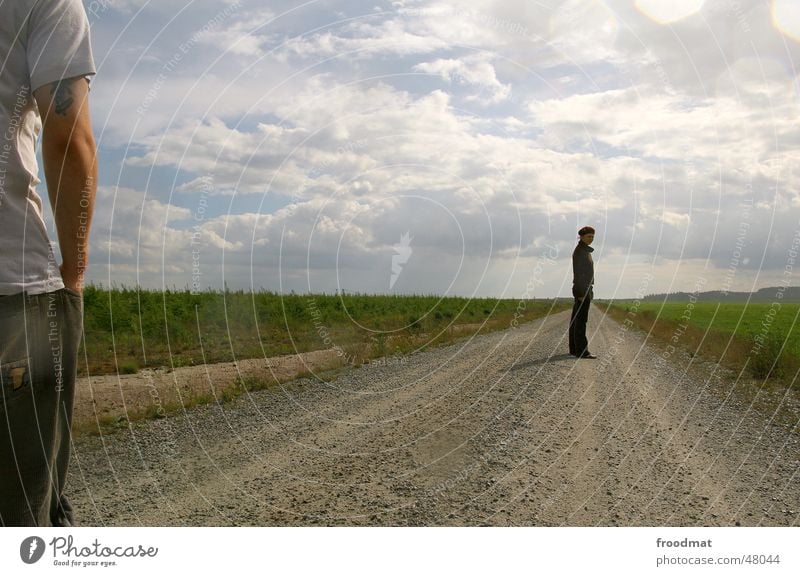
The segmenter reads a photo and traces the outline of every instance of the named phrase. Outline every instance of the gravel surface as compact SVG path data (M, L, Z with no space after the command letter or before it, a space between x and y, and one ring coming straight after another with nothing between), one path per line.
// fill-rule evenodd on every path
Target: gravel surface
M127 431L101 437L80 437L75 440L68 492L82 524L135 526L274 525L429 525L642 526L797 525L800 508L798 429L752 407L734 391L729 375L676 354L664 362L661 347L646 345L642 333L628 331L593 307L589 320L590 347L599 360L577 360L566 353L567 312L442 348L349 370L330 383L307 379L240 397L232 403L194 408L176 416L134 423Z

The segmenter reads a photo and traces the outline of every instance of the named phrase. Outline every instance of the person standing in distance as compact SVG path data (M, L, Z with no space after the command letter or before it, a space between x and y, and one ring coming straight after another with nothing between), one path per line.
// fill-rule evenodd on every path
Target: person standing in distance
M595 231L591 226L585 226L578 231L579 241L572 254L573 274L573 283L572 290L574 301L569 327L569 346L570 354L579 358L594 359L597 357L589 352L586 331L589 307L593 298L594 270L594 265L591 253L595 250L590 246L594 239Z
M78 350L83 329L83 282L88 259L88 241L97 184L96 148L89 116L88 77L96 73L90 43L88 19L80 0L4 0L0 22L0 185L0 471L0 526L75 526L73 509L64 495L70 452L70 436ZM42 201L35 188L39 181L35 147L40 131L44 175L57 233L62 264L57 265L44 220Z

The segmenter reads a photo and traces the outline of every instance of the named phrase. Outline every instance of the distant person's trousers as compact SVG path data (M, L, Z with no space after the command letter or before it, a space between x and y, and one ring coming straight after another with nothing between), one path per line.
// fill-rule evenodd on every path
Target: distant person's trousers
M569 349L571 354L580 355L588 352L588 341L586 335L586 327L588 319L588 314L593 294L591 288L582 300L577 297L574 288L573 290L574 302L571 314L569 329Z
M75 526L72 508L63 493L70 456L70 433L77 366L77 354L83 327L83 298L74 292L61 289L49 293L30 295L24 293L0 297L0 526Z

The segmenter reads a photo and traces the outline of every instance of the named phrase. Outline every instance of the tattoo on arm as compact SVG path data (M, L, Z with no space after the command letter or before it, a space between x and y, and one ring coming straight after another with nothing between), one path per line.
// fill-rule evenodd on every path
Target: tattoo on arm
M53 95L53 103L55 112L61 116L66 116L74 101L72 90L72 85L78 78L69 78L51 84L51 95Z

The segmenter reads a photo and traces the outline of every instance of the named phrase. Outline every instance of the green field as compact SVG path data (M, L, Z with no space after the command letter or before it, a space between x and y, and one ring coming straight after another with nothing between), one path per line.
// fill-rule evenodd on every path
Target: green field
M345 363L356 364L372 357L409 353L427 346L449 342L472 333L508 328L514 318L520 323L566 309L568 304L549 300L523 301L511 299L420 296L275 294L271 292L211 291L194 294L185 290L150 291L125 288L108 290L89 285L84 289L84 324L85 340L81 350L81 374L130 373L145 367L174 367L295 353L330 348L340 351Z
M618 320L630 318L639 326L665 341L676 341L683 347L694 352L705 353L716 359L725 358L731 363L742 366L746 360L751 375L757 378L770 377L792 377L800 360L800 303L795 302L761 303L749 304L745 303L684 302L662 302L622 300L611 301L609 310Z
M672 302L664 303L644 301L640 303L639 309L643 314L647 314L681 323L687 323L704 331L709 330L720 333L733 334L748 339L752 339L763 334L785 340L787 350L796 354L800 351L800 303L781 303L778 308L770 304L723 303L697 302L690 307L690 302L682 303ZM633 303L615 300L614 304L629 309Z

